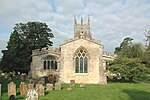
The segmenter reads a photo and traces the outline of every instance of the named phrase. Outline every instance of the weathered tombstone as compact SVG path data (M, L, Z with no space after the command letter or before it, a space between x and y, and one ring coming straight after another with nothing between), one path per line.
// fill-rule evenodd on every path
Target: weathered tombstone
M47 85L46 83L46 90L53 90L53 84L48 83Z
M72 84L75 84L75 80L70 80L71 85Z
M70 80L70 84L69 85L70 87L74 87L75 85L75 80Z
M21 96L25 96L27 93L27 85L23 82L21 82L20 87L20 94Z
M27 88L29 89L33 89L34 88L34 84L27 84Z
M1 83L0 85L0 100L1 100Z
M43 84L36 84L36 86L37 92L39 96L44 96L44 88Z
M27 92L27 94L25 100L38 100L38 95L37 91L33 89L29 89Z
M83 88L85 87L85 84L84 83L80 83L80 87Z
M55 90L61 90L61 83L55 83Z
M14 82L10 82L8 85L8 96L14 95L15 97L16 95L16 84Z

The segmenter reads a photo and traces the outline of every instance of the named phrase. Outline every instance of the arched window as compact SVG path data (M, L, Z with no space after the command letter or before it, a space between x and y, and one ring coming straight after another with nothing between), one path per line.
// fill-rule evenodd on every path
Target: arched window
M86 51L83 49L79 49L76 54L75 57L75 72L78 73L87 73L88 71L88 59Z

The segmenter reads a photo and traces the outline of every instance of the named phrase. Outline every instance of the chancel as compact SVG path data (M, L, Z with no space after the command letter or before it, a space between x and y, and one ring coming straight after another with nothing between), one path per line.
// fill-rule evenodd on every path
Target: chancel
M107 84L107 80L106 69L107 62L112 60L116 57L112 54L106 53L103 50L103 46L100 41L93 39L91 30L90 25L90 19L88 15L88 19L87 23L83 23L83 19L81 16L81 21L82 22L78 23L75 16L74 19L74 38L66 41L59 46L59 48L46 47L41 49L37 49L32 51L32 52L31 73L32 77L40 77L47 76L51 73L53 73L59 75L58 81L66 83L70 83L70 80L74 80L76 84L77 83L96 84Z

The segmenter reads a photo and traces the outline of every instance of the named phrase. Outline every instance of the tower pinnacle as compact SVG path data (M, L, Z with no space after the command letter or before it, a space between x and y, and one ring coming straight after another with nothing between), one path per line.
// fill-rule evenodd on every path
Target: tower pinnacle
M83 25L83 18L81 16L81 25Z
M90 39L91 41L92 37L92 34L90 30L90 19L88 15L88 22L87 23L83 23L83 19L81 16L81 23L79 23L77 24L76 18L74 15L74 38L77 39L83 38L86 39Z
M77 24L76 17L74 14L74 24Z

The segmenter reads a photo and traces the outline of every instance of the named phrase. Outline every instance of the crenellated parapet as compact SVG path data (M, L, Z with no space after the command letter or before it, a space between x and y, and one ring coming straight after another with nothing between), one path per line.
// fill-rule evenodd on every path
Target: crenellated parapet
M115 59L115 57L116 57L118 56L114 54L109 52L104 51L103 54L103 60L111 61Z
M44 48L32 50L32 56L44 54L47 54L51 52L52 53L60 54L60 49L58 48L46 47Z

